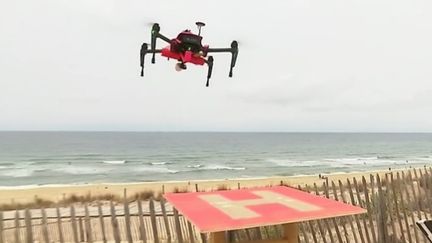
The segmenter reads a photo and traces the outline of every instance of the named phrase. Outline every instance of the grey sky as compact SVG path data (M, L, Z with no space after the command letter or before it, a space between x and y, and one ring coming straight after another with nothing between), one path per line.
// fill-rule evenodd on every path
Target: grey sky
M359 131L432 132L432 47L432 2L427 0L344 0L204 1L178 1L48 0L0 0L0 130L123 130L166 131L201 130L220 131ZM190 66L186 72L174 72L174 62L159 57L155 66L147 59L144 79L139 76L138 54L141 42L149 42L150 29L149 22L160 22L161 32L170 37L187 28L195 30L194 21L203 21L208 25L203 29L204 41L214 47L226 47L234 39L240 40L240 52L233 79L228 79L229 55L217 54L211 86L205 89L206 68Z

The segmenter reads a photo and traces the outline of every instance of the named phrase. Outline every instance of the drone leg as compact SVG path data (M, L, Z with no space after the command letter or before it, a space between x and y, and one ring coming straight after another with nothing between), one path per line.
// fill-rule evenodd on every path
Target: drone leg
M211 77L212 73L213 63L214 60L212 56L209 56L207 61L208 67L208 72L206 86L207 88L209 85L209 81Z
M147 52L148 46L146 43L143 43L141 47L140 56L140 60L141 72L141 76L144 76L144 70L145 56Z
M159 25L156 23L155 23L152 28L151 37L151 51L153 52L151 61L154 65L155 61L155 52L154 52L156 48L156 42L160 29Z
M232 71L235 66L238 54L238 45L237 41L233 41L231 44L231 51L232 55L231 64L230 66L229 77L232 77L233 74Z

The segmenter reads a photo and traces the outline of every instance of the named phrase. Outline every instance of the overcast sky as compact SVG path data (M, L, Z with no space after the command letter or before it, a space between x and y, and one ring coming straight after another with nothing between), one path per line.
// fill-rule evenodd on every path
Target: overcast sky
M220 1L112 0L0 0L0 130L121 130L160 131L233 131L412 132L432 132L432 2L428 0L327 0ZM228 47L232 39L240 40L240 51L233 78L228 78L230 55L216 53L214 71L209 89L205 87L207 68L189 65L188 70L179 73L174 70L175 61L158 57L154 66L147 59L144 79L139 76L139 48L142 43L150 41L150 22L159 22L162 33L171 38L186 28L195 30L195 21L205 22L203 42L213 47Z

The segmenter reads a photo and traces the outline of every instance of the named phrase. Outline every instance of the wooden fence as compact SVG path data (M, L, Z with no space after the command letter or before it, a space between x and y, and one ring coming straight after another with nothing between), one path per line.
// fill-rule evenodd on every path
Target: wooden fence
M299 241L307 243L352 243L392 243L405 242L410 243L427 241L415 224L416 220L432 218L432 168L425 168L394 172L390 172L383 175L371 175L367 177L347 179L346 181L323 181L322 185L308 185L299 189L325 197L363 207L367 210L367 214L304 222L299 225L300 230ZM105 242L206 242L206 235L200 235L193 226L165 201L157 201L151 200L143 202L139 201L131 202L124 200L122 204L110 202L87 204L75 204L68 208L58 208L23 210L0 212L0 243L12 242L16 243L25 242ZM282 231L280 226L269 226L228 232L232 242L263 239L271 239L280 237Z

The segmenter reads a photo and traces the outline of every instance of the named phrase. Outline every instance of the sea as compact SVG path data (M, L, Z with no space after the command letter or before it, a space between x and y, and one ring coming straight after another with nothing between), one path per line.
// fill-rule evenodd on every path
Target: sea
M432 166L432 134L422 133L276 133L220 132L0 132L0 187L76 184L109 183L127 183L153 181L230 179L231 178L255 178L273 176L296 176L356 172L396 168Z

